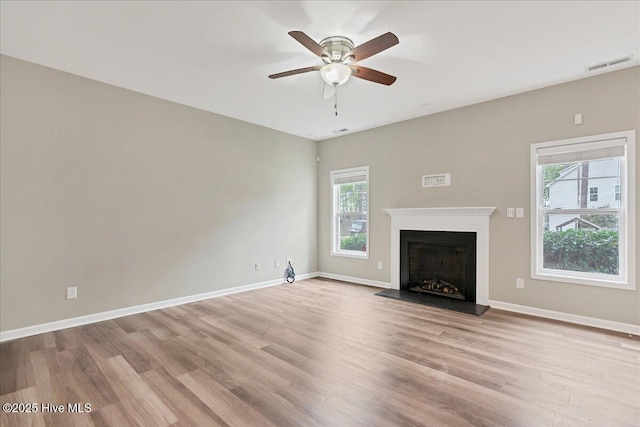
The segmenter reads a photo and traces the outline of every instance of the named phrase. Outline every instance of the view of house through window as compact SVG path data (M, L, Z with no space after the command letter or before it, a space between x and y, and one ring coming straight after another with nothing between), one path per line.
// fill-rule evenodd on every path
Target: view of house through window
M626 138L599 139L595 137L590 141L566 143L561 141L533 145L532 152L534 166L536 203L537 207L532 230L533 253L537 255L532 270L532 276L551 280L555 277L567 281L588 284L595 281L623 284L628 282L628 245L630 238L629 207L627 198L629 194L627 162L630 141Z
M349 169L331 171L332 211L332 254L339 255L361 257L367 257L368 239L368 167L361 167Z
M619 232L620 200L615 200L615 187L620 185L620 157L578 162L559 165L546 165L542 167L545 187L548 191L547 206L544 211L547 226L544 231L543 239L544 267L557 269L604 273L617 275L619 271ZM585 243L589 245L593 253L589 255ZM599 188L603 188L602 197L599 197ZM569 209L573 210L568 213L558 212ZM574 252L575 256L571 257L569 252Z

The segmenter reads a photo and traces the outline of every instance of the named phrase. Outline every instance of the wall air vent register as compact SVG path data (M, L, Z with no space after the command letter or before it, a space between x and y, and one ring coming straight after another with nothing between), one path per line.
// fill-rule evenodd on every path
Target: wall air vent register
M445 173L441 174L426 175L422 176L422 187L434 187L449 186L451 183L451 173Z

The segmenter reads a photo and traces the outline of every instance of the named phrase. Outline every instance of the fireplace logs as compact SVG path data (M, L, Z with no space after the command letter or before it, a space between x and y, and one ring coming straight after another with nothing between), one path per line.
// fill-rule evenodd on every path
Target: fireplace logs
M409 289L413 291L442 295L446 295L448 297L465 300L465 297L456 286L440 279L432 279L430 280L424 279L420 282L415 282L411 283Z

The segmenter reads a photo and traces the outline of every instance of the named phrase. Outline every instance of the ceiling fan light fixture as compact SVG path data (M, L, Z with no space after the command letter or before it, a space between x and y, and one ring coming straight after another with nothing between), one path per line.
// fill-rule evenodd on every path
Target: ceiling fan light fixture
M350 67L342 63L337 62L333 62L324 66L320 70L320 74L323 80L328 84L335 86L339 86L343 84L348 80L351 75L352 71Z

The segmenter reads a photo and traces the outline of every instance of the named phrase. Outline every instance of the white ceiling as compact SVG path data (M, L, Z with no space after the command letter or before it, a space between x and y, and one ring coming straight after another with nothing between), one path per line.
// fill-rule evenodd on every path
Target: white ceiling
M433 1L342 2L300 1L281 2L231 1L170 2L166 1L94 1L74 2L0 1L0 49L1 53L114 85L315 140L335 137L338 129L349 128L345 134L592 75L584 70L589 65L634 54L633 62L599 71L604 72L640 63L640 1L473 2ZM266 75L323 63L286 33L292 30L301 30L317 41L332 34L350 37L357 46L389 30L397 35L401 43L358 64L397 76L397 82L389 87L354 78L339 88L339 116L335 117L332 100L322 100L322 81L317 71L271 81Z

